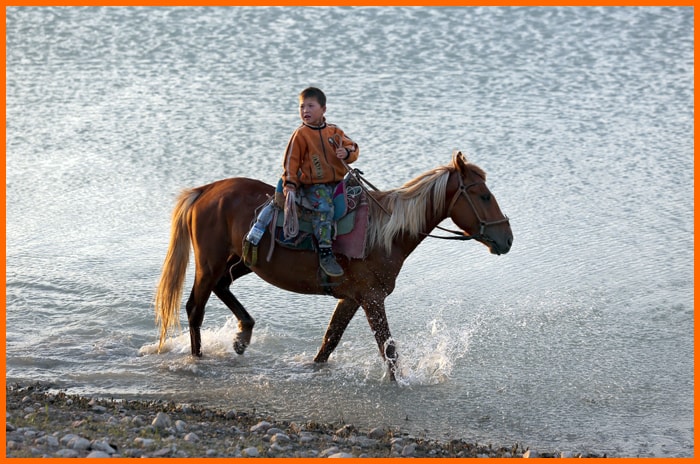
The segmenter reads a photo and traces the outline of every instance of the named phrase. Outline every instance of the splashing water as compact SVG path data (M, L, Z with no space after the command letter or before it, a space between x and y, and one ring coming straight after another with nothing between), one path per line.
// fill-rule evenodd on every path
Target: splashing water
M448 381L451 377L456 364L468 352L470 338L479 325L452 328L439 316L428 322L424 330L405 336L413 342L397 346L400 357L397 384L403 386L434 385ZM284 370L291 372L316 371L325 367L312 362L312 356L306 351L290 352L279 338L285 338L284 334L275 333L266 325L254 331L249 353L242 357L250 361L252 369L266 370L265 362L274 359L278 376ZM372 345L360 346L354 341L345 341L331 357L330 368L340 372L358 374L365 381L376 379L377 370L385 367ZM163 362L168 363L171 371L180 370L198 374L197 359L186 356L190 353L189 332L185 329L165 340L159 354L157 342L144 344L138 351L138 356L162 356ZM202 329L202 347L207 359L227 360L239 358L233 348L233 335L237 330L237 320L231 315L222 326ZM386 381L386 373L380 379Z
M414 337L423 342L412 345L413 347L402 356L400 372L397 381L400 385L427 385L436 384L448 381L451 377L456 362L465 356L469 348L470 337L475 329L473 327L450 329L444 320L435 318L427 324L427 335Z

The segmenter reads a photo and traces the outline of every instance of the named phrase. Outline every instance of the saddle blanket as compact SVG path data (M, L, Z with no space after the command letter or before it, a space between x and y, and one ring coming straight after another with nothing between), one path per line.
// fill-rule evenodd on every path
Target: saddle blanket
M369 207L364 193L359 189L344 189L345 185L341 183L338 187L334 200L335 206L333 252L355 259L362 259L366 257L366 236L369 219ZM311 223L307 214L301 207L299 211L299 232L297 236L289 239L285 238L283 229L284 219L284 213L283 208L276 208L275 239L279 245L289 248L303 250L315 250L316 246L313 236Z

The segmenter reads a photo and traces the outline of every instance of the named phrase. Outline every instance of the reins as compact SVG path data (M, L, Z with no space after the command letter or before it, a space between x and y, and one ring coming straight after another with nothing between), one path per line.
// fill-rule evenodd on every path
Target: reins
M486 242L494 242L491 238L484 233L486 227L509 222L509 218L505 214L503 219L492 221L483 221L467 191L472 187L486 182L478 181L465 186L462 177L458 175L459 183L458 190L453 197L448 208L447 215L449 217L457 201L462 195L466 198L472 209L480 225L479 233L474 235L465 235L464 231L451 230L438 225L436 228L449 233L454 234L454 236L441 236L423 233L427 237L448 240L478 240ZM347 171L364 191L367 195L388 217L392 215L384 207L371 193L366 186L368 186L374 191L379 191L362 174L361 170L351 168L342 158L340 160ZM340 141L330 136L329 141L335 148L341 146Z
M367 187L368 185L374 192L379 190L371 184L362 174L361 170L352 168L343 160L341 160L348 172L358 184L365 192L370 199L386 214L391 217L391 213L387 211L384 207L370 192Z
M379 190L363 177L362 172L358 169L352 169L344 159L339 159L347 171L364 191L367 195L383 212L389 216L391 215L384 207L370 192L367 188L368 185L374 192ZM329 143L336 148L342 147L340 139L341 138L336 136L328 138Z

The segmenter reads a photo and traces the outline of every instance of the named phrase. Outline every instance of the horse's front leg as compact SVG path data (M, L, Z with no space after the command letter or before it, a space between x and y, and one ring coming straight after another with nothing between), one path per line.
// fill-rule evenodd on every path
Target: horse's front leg
M313 362L326 362L331 354L337 346L345 330L359 307L359 303L351 299L341 299L338 302L324 336L323 342Z
M375 336L381 355L387 364L389 376L391 381L395 381L398 370L398 354L396 350L396 346L390 332L385 312L384 299L376 300L365 303L363 305L369 325Z

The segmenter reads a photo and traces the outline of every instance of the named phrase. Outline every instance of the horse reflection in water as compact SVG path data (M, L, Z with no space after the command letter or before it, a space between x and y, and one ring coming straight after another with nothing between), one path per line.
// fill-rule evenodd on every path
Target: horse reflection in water
M398 371L398 355L389 327L385 310L385 300L393 291L397 277L406 258L444 219L449 218L461 229L452 238L479 241L495 255L506 254L511 248L513 237L508 218L503 215L495 198L485 184L486 176L482 169L468 161L457 151L449 164L426 172L396 189L372 193L374 201L370 201L366 259L350 259L339 254L337 258L344 271L344 276L330 279L330 286L319 277L318 257L315 252L276 247L269 261L262 258L248 268L242 258L244 239L255 217L255 210L274 193L274 187L254 179L231 178L183 191L173 212L170 244L155 297L156 322L160 324L160 350L171 328L178 326L184 280L191 246L194 250L195 268L194 284L186 304L192 355L201 356L201 328L208 299L212 292L237 316L239 330L234 338L234 350L241 355L250 342L255 321L229 289L233 281L252 272L274 286L301 294L332 294L338 301L315 359L317 363L325 363L338 344L346 328L358 309L362 306L392 380ZM259 256L266 256L272 241L268 232L259 243Z

